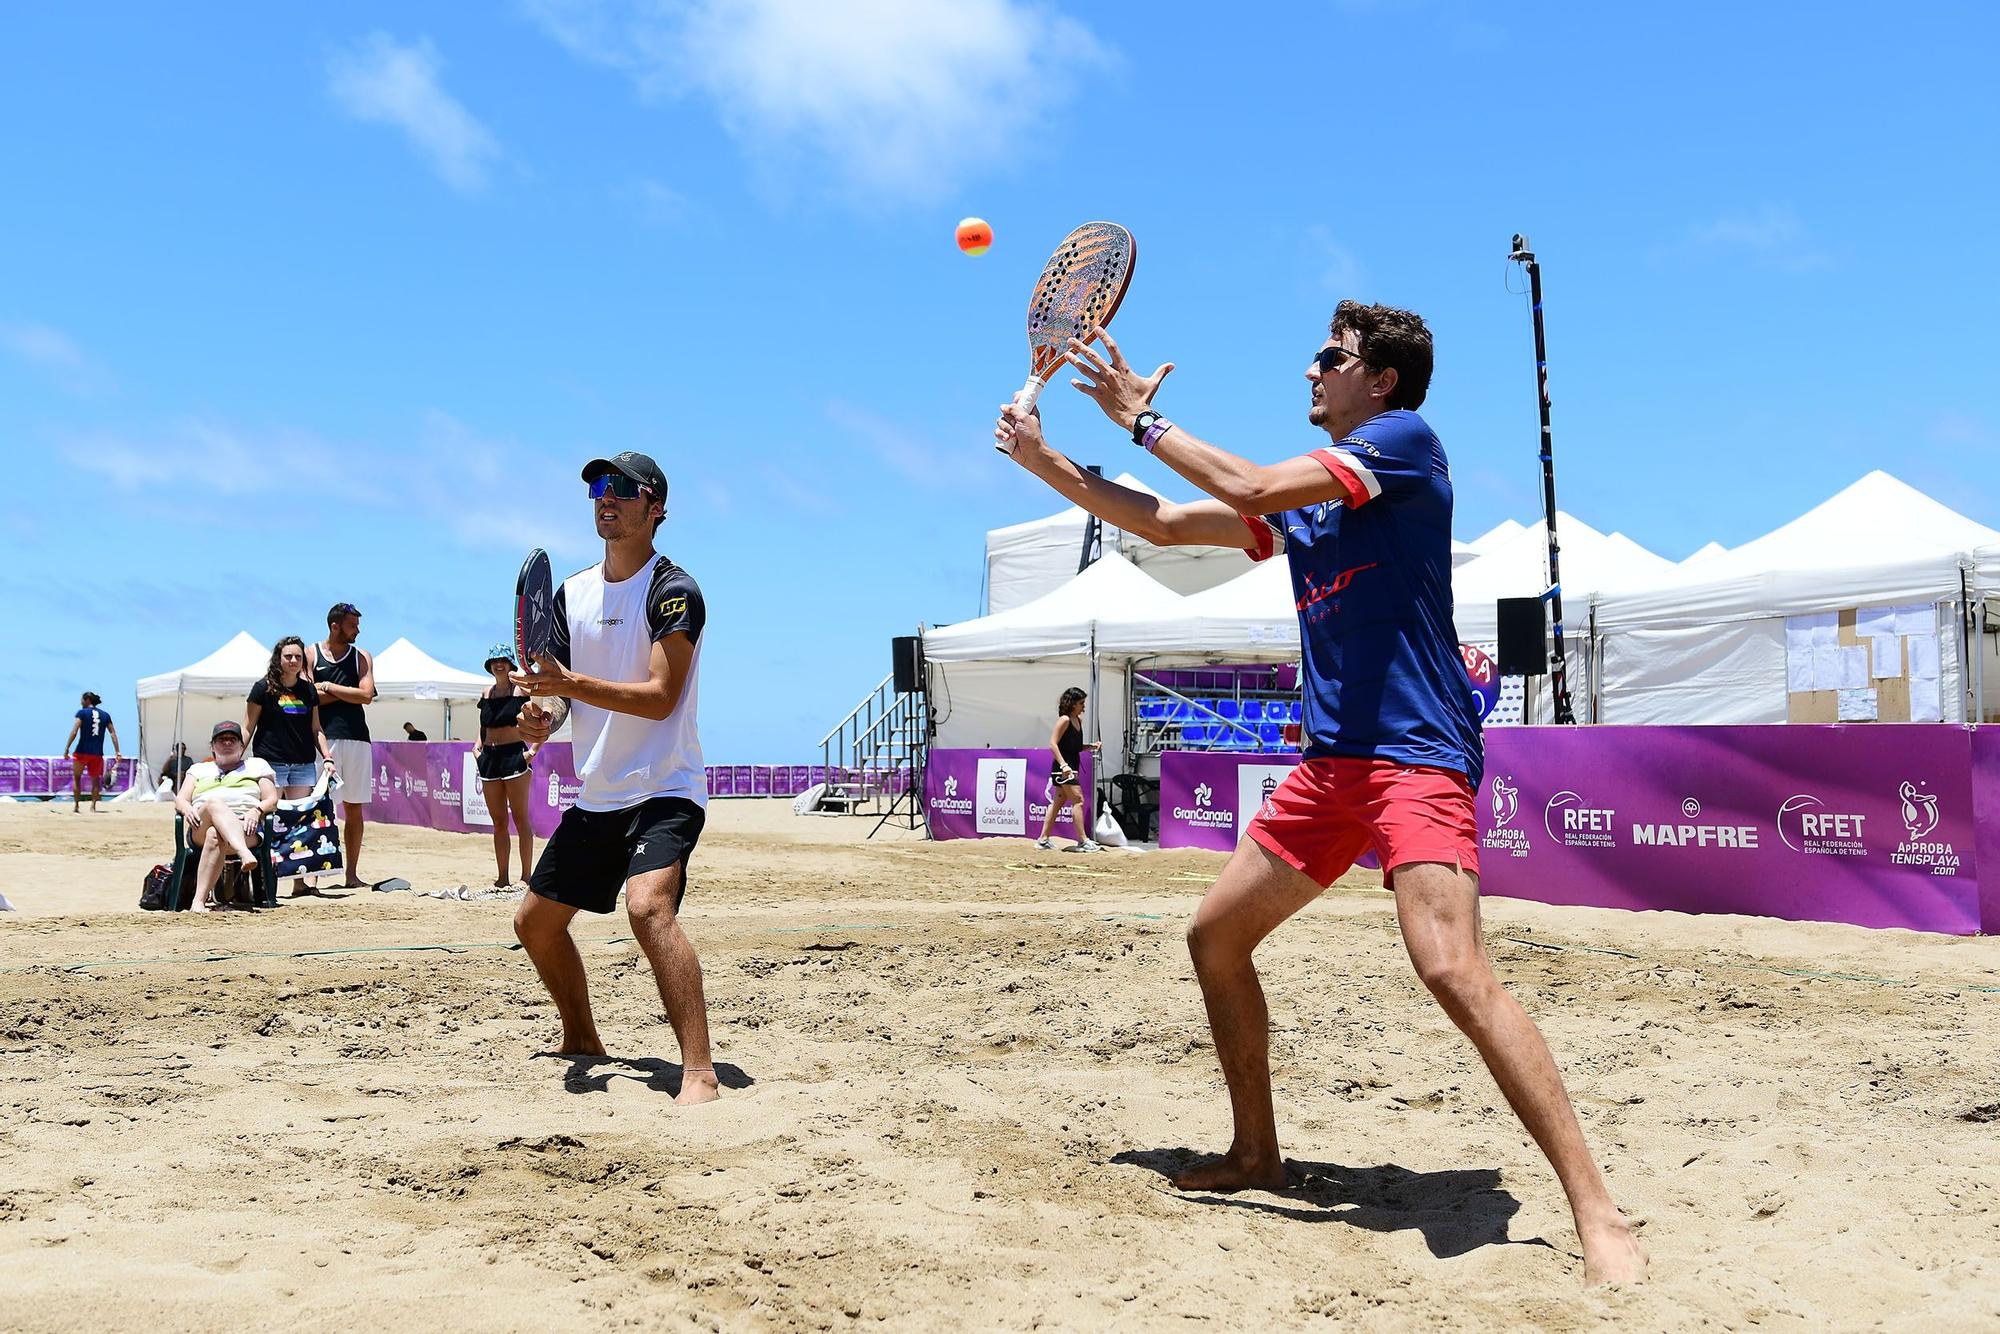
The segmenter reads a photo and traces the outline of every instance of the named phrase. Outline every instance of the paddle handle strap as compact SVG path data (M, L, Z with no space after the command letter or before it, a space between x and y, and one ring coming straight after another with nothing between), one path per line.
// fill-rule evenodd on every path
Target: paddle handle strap
M1024 412L1033 409L1042 390L1046 387L1047 379L1043 376L1031 374L1022 388L1014 397L1013 403ZM1015 444L1011 440L1003 443L996 442L995 449L1011 458L1015 452Z

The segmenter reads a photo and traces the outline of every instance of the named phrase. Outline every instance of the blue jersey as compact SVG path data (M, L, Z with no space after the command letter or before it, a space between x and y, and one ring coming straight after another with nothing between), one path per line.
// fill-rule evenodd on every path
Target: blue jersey
M1301 627L1304 757L1370 757L1461 772L1476 789L1484 762L1479 723L1453 620L1450 539L1453 499L1448 463L1438 437L1415 411L1395 410L1376 415L1335 445L1311 453L1354 496L1266 517L1283 536Z
M75 713L78 727L73 753L83 755L103 755L106 732L110 719L107 712L96 706L84 706Z

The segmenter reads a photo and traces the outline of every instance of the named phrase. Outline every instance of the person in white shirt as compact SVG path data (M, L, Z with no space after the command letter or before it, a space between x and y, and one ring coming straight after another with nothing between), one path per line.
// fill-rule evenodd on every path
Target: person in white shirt
M700 963L678 917L689 862L703 827L707 794L696 721L698 668L706 608L695 580L652 546L665 512L667 481L651 457L627 452L588 463L582 472L605 553L603 562L568 578L555 595L552 643L517 680L531 697L516 721L523 740L537 747L569 717L581 791L543 850L515 919L515 930L557 1006L562 1021L561 1055L601 1056L606 1053L592 1019L584 966L568 930L577 910L610 913L623 886L633 933L647 956L682 1054L683 1076L677 1103L708 1102L717 1097Z
M263 819L276 807L278 796L273 769L265 760L246 755L241 725L233 721L222 721L212 729L212 759L191 766L173 800L185 821L188 847L200 849L192 911L203 913L214 910L211 897L229 855L234 855L247 865L253 861Z

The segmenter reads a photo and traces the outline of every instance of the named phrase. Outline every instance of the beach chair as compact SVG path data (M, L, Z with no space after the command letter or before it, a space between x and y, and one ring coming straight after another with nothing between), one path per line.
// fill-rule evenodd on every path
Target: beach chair
M171 864L171 875L161 908L167 911L184 911L191 905L200 850L189 845L185 817L177 812L175 818L175 850ZM258 845L252 849L252 866L243 867L240 859L231 854L225 864L225 876L229 874L229 867L236 867L239 874L251 875L253 899L258 907L275 908L277 879L271 868L270 853L274 837L273 820L267 815L260 825Z

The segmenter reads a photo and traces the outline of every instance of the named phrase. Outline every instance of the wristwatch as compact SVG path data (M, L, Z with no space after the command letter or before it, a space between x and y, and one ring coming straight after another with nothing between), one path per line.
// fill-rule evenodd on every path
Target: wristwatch
M1131 434L1134 445L1143 445L1146 431L1155 423L1163 419L1163 414L1150 410L1146 410L1139 413L1135 419Z

